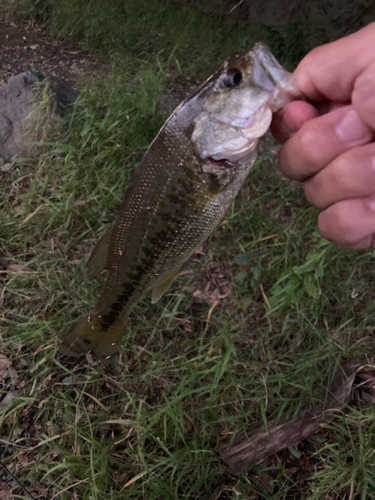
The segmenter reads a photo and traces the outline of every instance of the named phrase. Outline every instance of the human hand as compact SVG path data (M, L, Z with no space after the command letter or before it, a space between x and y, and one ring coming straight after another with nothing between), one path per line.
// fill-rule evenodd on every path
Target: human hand
M321 234L341 247L360 249L375 247L375 129L375 22L358 32L332 43L316 48L305 57L294 72L295 84L309 102L295 101L274 115L271 129L277 140L284 143L279 153L279 164L281 172L290 179L303 182L307 199L321 210L318 221Z

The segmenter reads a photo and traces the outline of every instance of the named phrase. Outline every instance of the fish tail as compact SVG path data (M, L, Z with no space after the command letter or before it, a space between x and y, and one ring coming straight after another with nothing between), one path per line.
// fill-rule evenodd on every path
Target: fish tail
M98 315L91 315L81 321L65 338L60 345L58 350L60 354L70 356L78 357L88 353L92 354L95 359L105 359L110 357L117 353L121 340L126 331L126 321L117 321L109 327L103 323Z

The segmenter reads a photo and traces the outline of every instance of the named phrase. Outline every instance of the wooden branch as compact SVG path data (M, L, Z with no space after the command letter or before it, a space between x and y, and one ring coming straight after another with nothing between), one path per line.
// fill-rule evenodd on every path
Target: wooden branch
M363 367L358 361L352 361L338 369L329 387L322 396L325 397L325 401L313 407L302 406L296 417L292 420L282 416L279 420L274 419L267 422L268 433L264 423L252 425L244 432L238 435L230 446L226 443L220 444L216 450L228 465L234 474L239 474L245 471L250 464L258 464L266 459L271 455L278 452L287 447L294 446L318 431L322 424L330 422L334 419L334 415L342 409L349 399L355 376Z

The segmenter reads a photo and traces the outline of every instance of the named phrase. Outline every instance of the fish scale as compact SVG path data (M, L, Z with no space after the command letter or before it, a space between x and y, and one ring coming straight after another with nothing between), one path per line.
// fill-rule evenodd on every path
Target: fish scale
M76 326L59 347L62 354L77 356L89 352L101 359L115 354L126 329L126 323L132 308L152 290L152 300L156 301L169 287L184 263L207 238L219 223L240 189L256 158L256 142L269 126L270 108L264 104L276 98L280 102L288 102L293 89L290 78L264 46L257 45L250 52L232 57L191 96L178 107L164 125L152 143L133 175L116 219L98 244L88 263L90 276L107 269L108 276L100 298L93 311ZM241 120L229 114L241 112ZM274 84L274 68L278 75ZM231 125L232 121L246 126ZM246 105L250 114L246 116ZM236 66L230 67L233 60Z

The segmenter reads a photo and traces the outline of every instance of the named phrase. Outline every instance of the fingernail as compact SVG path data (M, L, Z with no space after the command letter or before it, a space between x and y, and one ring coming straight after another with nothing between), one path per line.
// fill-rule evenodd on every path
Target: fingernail
M375 211L375 199L373 200L369 203L369 206L372 211Z
M362 142L369 137L370 133L368 127L362 122L355 110L349 110L345 115L336 127L336 133L341 140L343 142L351 144L352 143Z

